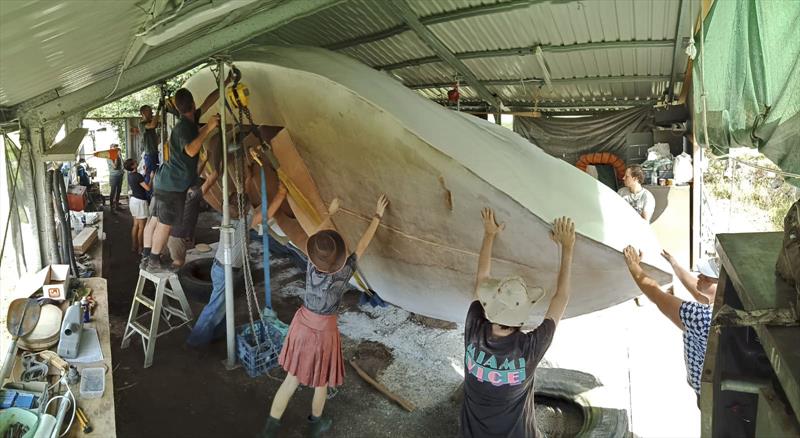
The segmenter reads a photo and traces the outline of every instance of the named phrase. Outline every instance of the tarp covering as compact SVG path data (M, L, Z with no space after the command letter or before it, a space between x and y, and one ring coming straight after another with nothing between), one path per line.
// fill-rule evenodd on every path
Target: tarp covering
M647 132L653 130L653 107L639 107L591 117L581 118L544 118L514 117L513 130L535 144L551 155L564 159L573 165L582 154L597 152L611 152L624 159L626 134L637 132Z
M786 172L800 173L800 63L800 2L793 0L747 0L743 1L716 1L705 20L705 46L699 55L704 57L706 102L709 141L715 154L725 154L729 147L755 147ZM700 69L701 63L699 57L694 64L693 85L695 91L694 106L695 122L700 142L706 142L702 135L702 107ZM699 33L695 41L700 50ZM793 179L789 180L797 185L800 181Z

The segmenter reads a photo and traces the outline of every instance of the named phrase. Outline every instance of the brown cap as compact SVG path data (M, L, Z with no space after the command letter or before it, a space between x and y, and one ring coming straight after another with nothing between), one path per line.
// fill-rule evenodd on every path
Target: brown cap
M307 242L307 253L314 266L320 271L327 273L334 273L339 271L345 264L347 257L345 243L340 234L334 230L322 230L311 236Z

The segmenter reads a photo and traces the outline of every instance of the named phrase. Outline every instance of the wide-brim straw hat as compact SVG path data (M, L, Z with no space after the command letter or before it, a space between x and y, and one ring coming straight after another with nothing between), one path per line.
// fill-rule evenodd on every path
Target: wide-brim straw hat
M534 306L544 295L544 289L537 287L528 287L522 278L515 276L502 279L487 279L479 285L477 293L487 319L492 323L512 327L520 327L524 325L530 316Z
M340 271L346 262L347 256L345 242L339 233L334 230L323 230L316 233L309 238L307 242L307 253L311 262L320 271L327 273L334 273Z

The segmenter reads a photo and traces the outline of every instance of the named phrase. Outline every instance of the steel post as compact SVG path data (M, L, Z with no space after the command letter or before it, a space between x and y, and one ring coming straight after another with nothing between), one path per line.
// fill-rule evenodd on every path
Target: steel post
M235 348L234 294L231 247L232 232L230 221L230 215L228 173L228 150L226 130L225 91L225 65L224 60L218 60L218 66L219 82L218 80L219 98L220 132L222 143L222 165L223 169L222 178L223 218L220 236L223 247L223 262L225 278L226 337L227 343L227 358L224 363L227 370L233 369L236 363Z

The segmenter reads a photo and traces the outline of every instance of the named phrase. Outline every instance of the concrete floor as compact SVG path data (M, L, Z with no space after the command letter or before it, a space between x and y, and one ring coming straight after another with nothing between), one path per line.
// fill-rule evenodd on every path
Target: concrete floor
M602 311L562 321L558 327L551 346L544 358L550 366L580 370L595 375L604 385L587 393L593 405L628 410L630 430L639 437L695 437L700 435L700 414L693 391L686 381L681 331L662 315L654 304L641 297L642 308L630 301ZM684 295L678 291L680 298L689 299L688 292Z
M282 374L279 370L273 370L274 377L267 376L251 379L242 370L226 371L220 362L225 356L225 342L215 343L206 351L190 352L180 348L188 331L182 330L159 339L153 367L142 369L143 353L137 340L126 350L119 350L120 339L128 313L137 274L137 258L129 252L130 214L124 212L114 215L106 214L105 275L108 279L118 437L183 437L252 436L261 428ZM680 331L659 313L657 308L642 297L643 308L628 302L602 311L561 322L545 361L548 366L579 370L596 376L603 385L583 395L596 406L627 410L632 432L640 437L699 437L700 415L693 392L686 382ZM456 436L459 406L445 400L434 403L418 403L422 408L408 414L375 392L348 365L345 384L325 410L335 421L330 437L425 436ZM304 437L311 393L308 389L297 392L284 418L283 437ZM276 294L274 304L282 320L289 321L298 305L297 297ZM218 232L209 228L216 220L213 214L202 214L197 238L199 242L212 242L218 239ZM454 388L450 380L445 383L429 386L426 390L448 395ZM346 359L354 355L358 341L342 336ZM355 295L347 295L346 309L351 319L362 314L354 304ZM246 306L241 295L237 300L237 325L245 322ZM414 402L415 392L403 387L391 388ZM280 273L273 272L273 291L282 288ZM457 336L442 336L444 343L460 342ZM458 366L447 367L457 381ZM406 380L409 384L420 379L410 374ZM384 343L390 346L394 341L390 333ZM679 297L688 298L688 294L676 288ZM193 302L195 312L202 306ZM395 356L404 353L395 347Z

